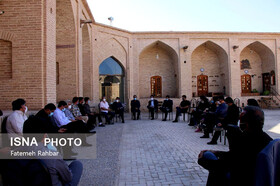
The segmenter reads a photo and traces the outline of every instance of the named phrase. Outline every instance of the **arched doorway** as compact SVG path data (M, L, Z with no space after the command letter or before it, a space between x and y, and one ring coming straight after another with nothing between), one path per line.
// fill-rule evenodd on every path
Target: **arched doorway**
M143 49L139 56L139 92L140 98L149 98L152 92L156 94L158 98L166 95L170 95L170 97L178 97L179 89L179 81L178 77L179 72L178 65L178 56L174 49L168 45L160 41L156 41ZM153 89L154 86L151 86L151 81L153 76L161 76L161 88ZM153 92L156 90L162 92ZM156 80L159 81L159 79Z
M208 76L206 75L201 75L197 76L197 90L198 96L203 96L201 95L207 96L208 92Z
M114 101L116 97L120 97L121 101L124 102L124 72L123 68L120 64L115 58L111 57L109 57L102 62L99 67L99 85L100 98L104 95L109 103L110 103Z
M228 56L226 52L222 47L215 43L211 41L207 41L198 46L193 52L191 57L192 73L192 92L194 96L199 96L204 95L208 96L224 94L225 95L229 95L229 75L228 60Z
M275 81L273 81L273 77L275 69L275 58L273 53L270 48L260 42L257 41L250 44L243 49L240 54L240 65L241 83L241 87L243 95L241 96L246 96L249 94L243 94L246 93L257 93L253 95L261 94L266 91L270 91L271 87L275 87ZM249 88L245 90L248 92L244 92L245 85L247 86L249 79L250 81L250 92L249 92ZM245 82L245 77L247 78ZM250 75L250 79L249 78Z
M251 76L247 74L243 75L241 77L241 85L242 93L251 93L251 85L252 87L251 82Z
M151 95L154 95L156 97L162 97L162 80L161 76L155 76L151 77Z

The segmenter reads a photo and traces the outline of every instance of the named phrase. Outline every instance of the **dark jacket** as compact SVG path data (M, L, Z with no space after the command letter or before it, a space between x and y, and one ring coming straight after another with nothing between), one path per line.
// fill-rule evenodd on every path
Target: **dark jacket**
M140 105L141 107L139 100L132 100L131 103L131 112L135 112L137 109L140 110Z
M48 131L45 132L53 133L57 133L59 128L56 125L53 121L51 117L46 113L44 109L42 109L34 116L39 119L40 119L42 123L44 123L47 127L48 125ZM32 118L27 119L30 120L27 122L32 122L37 121Z
M156 110L157 112L158 108L158 102L155 98L153 101L154 101L154 110ZM151 107L151 100L150 100L147 107L149 110Z
M83 105L83 109L86 115L92 114L91 113L91 112L89 104L84 103L86 104ZM81 110L81 109L80 108L80 110Z
M222 122L224 128L226 128L228 124L237 125L239 118L239 108L234 104L230 106L229 105L227 110L227 114L226 116Z
M164 100L162 107L162 108L166 108L170 111L172 111L173 105L173 101L169 99L170 100Z
M207 160L202 158L198 160L198 164L202 166L211 172L218 172L224 170L230 173L230 185L249 186L253 185L254 180L254 176L256 164L257 154L273 139L264 132L262 131L255 132L253 133L243 132L236 126L234 127L228 127L227 137L229 141L229 151L225 152L221 151L216 154L218 156L218 160Z
M78 106L80 111L83 117L84 115L85 117L85 111L83 105L79 103Z
M121 102L114 102L112 105L112 109L115 111L124 110L124 108Z

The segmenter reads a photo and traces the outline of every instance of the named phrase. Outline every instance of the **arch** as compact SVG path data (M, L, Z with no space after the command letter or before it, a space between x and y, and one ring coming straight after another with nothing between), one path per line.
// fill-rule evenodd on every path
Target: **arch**
M108 101L108 102L112 102L116 97L120 97L121 101L124 102L125 98L125 89L124 91L125 85L125 72L123 67L119 61L115 58L112 56L103 61L99 66L99 85L100 97L105 96Z
M251 75L252 79L251 82L252 86L251 89L256 91L260 93L261 93L267 90L270 91L270 86L276 86L270 83L276 83L271 81L270 82L271 76L271 71L275 71L276 66L275 63L275 56L271 49L267 46L261 42L257 41L254 41L242 49L240 55L240 74L242 75L246 73L247 74ZM241 83L241 87L242 89L242 85Z
M71 1L72 0L57 0L56 5L56 60L58 63L60 74L59 84L57 86L57 100L66 100L75 96L79 95L79 83L78 81L80 77L76 75L81 67L79 67L77 63L76 38L76 30L75 19L73 11L73 7Z
M140 86L139 93L140 98L149 97L151 92L150 77L155 76L162 76L162 95L169 95L172 97L178 97L179 81L178 75L179 73L178 56L174 49L168 45L160 41L155 41L155 42L144 48L141 52L139 56L139 88Z
M193 95L198 95L198 87L197 76L202 75L208 75L208 92L209 96L212 96L212 93L229 95L229 73L228 56L225 50L219 45L209 40L196 47L193 51L191 55L192 75L192 89Z
M98 65L100 65L103 61L112 56L114 56L116 60L117 58L119 62L126 70L127 54L127 52L123 45L115 38L113 37L111 38L106 40L103 45L100 46L102 53L100 53L100 56L98 61Z
M2 39L8 41L14 42L16 39L15 40L15 35L12 33L5 31L0 31L0 39Z

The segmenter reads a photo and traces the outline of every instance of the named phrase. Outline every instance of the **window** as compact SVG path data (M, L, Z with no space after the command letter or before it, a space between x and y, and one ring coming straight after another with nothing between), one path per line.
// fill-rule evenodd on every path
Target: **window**
M161 76L155 76L151 77L151 95L154 95L156 97L162 97L162 80Z

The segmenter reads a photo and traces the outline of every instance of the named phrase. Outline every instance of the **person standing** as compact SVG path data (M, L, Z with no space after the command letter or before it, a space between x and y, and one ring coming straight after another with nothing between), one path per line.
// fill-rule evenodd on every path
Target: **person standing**
M137 114L137 120L139 120L140 114L141 113L140 108L141 107L140 102L141 101L137 100L137 96L135 94L133 97L133 100L131 100L131 111L133 115L133 120L136 120L136 112Z

